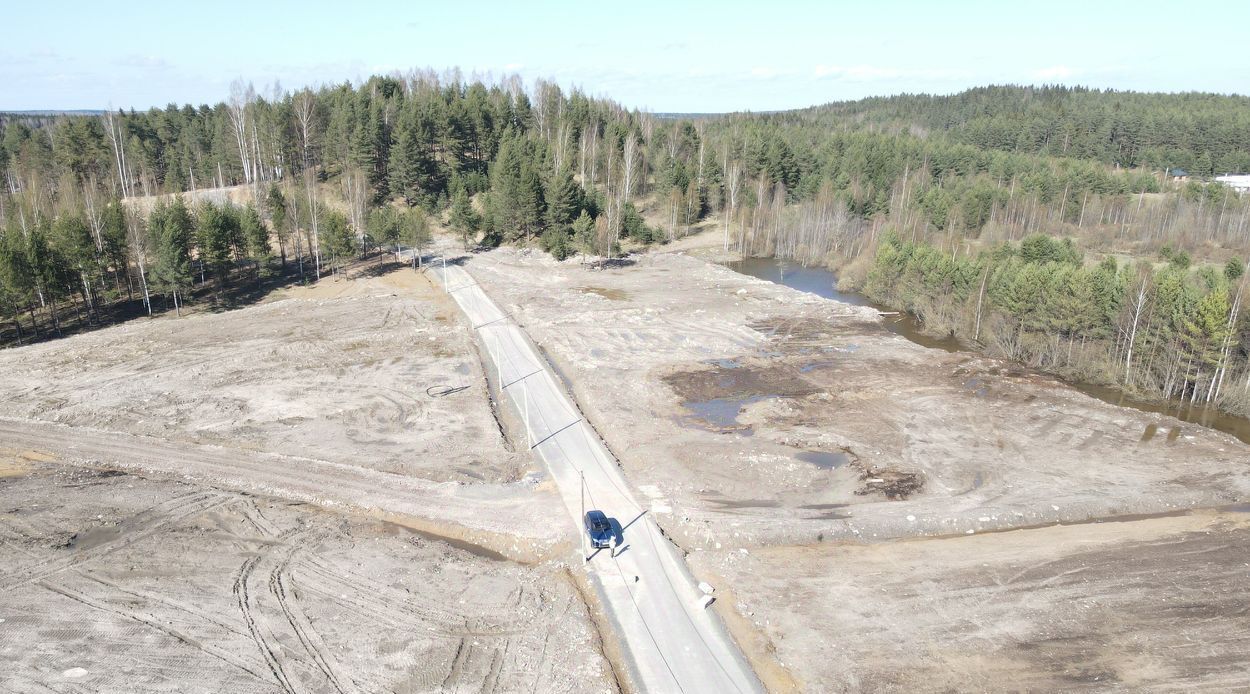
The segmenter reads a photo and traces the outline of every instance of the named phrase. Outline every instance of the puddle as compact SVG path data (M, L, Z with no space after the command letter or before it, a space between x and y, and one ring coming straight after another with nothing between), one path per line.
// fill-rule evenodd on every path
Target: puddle
M1233 513L1250 513L1250 503L1242 503L1225 506L1220 508L1221 511Z
M723 369L737 369L742 367L742 364L736 359L719 358L707 361L703 363L716 366Z
M464 375L468 375L472 372L470 366L466 363L462 363L456 367L455 371L459 374Z
M751 427L739 423L737 419L739 415L747 406L776 396L763 395L741 398L720 398L702 401L688 401L683 403L684 407L692 412L690 419L698 420L714 428L722 430L737 430L741 433L748 435L753 434Z
M797 454L796 459L816 465L819 469L836 469L851 461L849 455L845 452L804 451Z
M587 286L576 288L582 292L596 295L609 300L616 301L622 301L628 299L628 294L624 290L604 288L600 287Z
M810 362L799 367L799 372L805 374L813 371L819 369L827 368L832 366L836 363L831 360L822 360L820 361Z
M1138 442L1146 442L1151 441L1157 432L1158 426L1152 423L1146 426Z
M808 504L799 506L800 509L809 510L820 510L824 511L836 509L845 508L849 506L849 504L835 503L820 503L816 504Z
M972 391L975 397L984 397L988 391L988 387L983 384L980 378L971 378L963 384L965 389Z
M713 367L675 373L664 377L664 381L673 389L690 415L677 419L684 424L720 430L735 430L748 435L752 433L750 427L738 423L738 417L744 408L761 401L775 398L808 396L818 391L815 387L789 367L777 365L761 366L740 363L734 360L712 360L704 363Z

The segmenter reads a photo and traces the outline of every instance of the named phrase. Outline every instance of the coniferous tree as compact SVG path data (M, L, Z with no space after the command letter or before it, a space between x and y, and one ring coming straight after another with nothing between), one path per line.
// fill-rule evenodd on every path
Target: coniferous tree
M240 233L247 256L253 260L256 266L256 273L258 286L272 258L272 252L269 229L265 225L254 205L248 204L239 215Z
M169 294L179 315L189 293L193 280L190 252L194 228L194 223L180 195L170 203L160 202L153 210L148 219L148 232L155 255L150 274L150 283L159 292Z
M449 218L449 224L459 237L465 249L469 249L469 242L478 232L480 224L479 216L473 208L468 195L461 186L456 191L453 197Z
M343 270L345 263L357 252L356 237L352 231L345 216L336 211L330 211L326 216L322 232L323 254L330 264L333 272L338 272Z
M196 217L196 244L201 262L209 269L216 281L218 299L229 282L229 274L232 255L240 244L239 224L237 217L228 205L218 205L211 202L206 202L201 205Z

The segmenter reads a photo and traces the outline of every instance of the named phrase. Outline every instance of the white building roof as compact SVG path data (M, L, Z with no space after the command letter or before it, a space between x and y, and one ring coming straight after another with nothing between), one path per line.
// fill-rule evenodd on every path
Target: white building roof
M1225 184L1239 192L1250 191L1250 174L1233 174L1231 175L1217 176L1214 180Z

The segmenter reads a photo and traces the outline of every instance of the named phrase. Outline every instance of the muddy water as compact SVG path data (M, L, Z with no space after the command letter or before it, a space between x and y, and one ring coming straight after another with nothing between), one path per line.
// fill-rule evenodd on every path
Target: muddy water
M891 315L882 316L884 325L888 330L922 346L953 352L965 351L965 347L954 336L938 337L924 333L920 323L913 315L895 311L888 307L877 304L857 293L838 291L836 274L823 268L805 267L793 262L771 258L749 258L744 260L724 263L728 267L738 272L851 305L870 307Z
M724 264L738 272L848 304L872 307L884 312L892 312L893 309L876 304L859 294L838 291L836 274L828 270L816 267L804 267L794 262L770 258L751 258ZM1211 428L1227 433L1250 444L1250 418L1233 416L1210 408L1177 406L1173 403L1166 404L1133 398L1115 388L1077 383L1067 384L1085 394L1108 403L1145 412L1170 416L1186 422ZM884 316L885 327L892 332L922 346L942 349L949 352L971 351L953 337L937 338L925 334L916 318L908 314ZM1168 433L1168 442L1174 441L1184 432L1175 430ZM1153 438L1155 432L1151 431L1148 437L1143 431L1143 441Z
M799 460L813 464L822 469L835 469L841 467L850 461L849 455L844 452L804 451L794 456Z
M1108 403L1141 411L1174 417L1184 422L1215 429L1229 434L1246 443L1250 443L1250 419L1227 414L1216 409L1142 400L1134 398L1115 388L1103 386L1075 383L1067 384L1081 392ZM1175 427L1167 432L1167 442L1172 443L1185 433L1183 427Z

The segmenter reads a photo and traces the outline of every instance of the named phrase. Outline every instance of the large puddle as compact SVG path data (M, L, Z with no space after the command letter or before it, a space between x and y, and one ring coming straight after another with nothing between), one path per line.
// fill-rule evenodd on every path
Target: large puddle
M794 262L772 258L749 258L745 260L725 263L727 267L741 273L845 303L875 308L885 313L892 313L893 309L876 304L859 294L837 291L837 276L827 269L803 266ZM1150 413L1167 415L1186 422L1211 428L1227 433L1250 444L1250 419L1227 414L1212 408L1190 407L1173 403L1161 403L1136 399L1115 388L1077 383L1068 383L1076 390L1108 403ZM939 338L924 334L919 321L911 314L885 315L884 325L888 330L922 346L942 349L949 352L972 352L953 337ZM1169 432L1169 438L1174 440L1181 432Z

